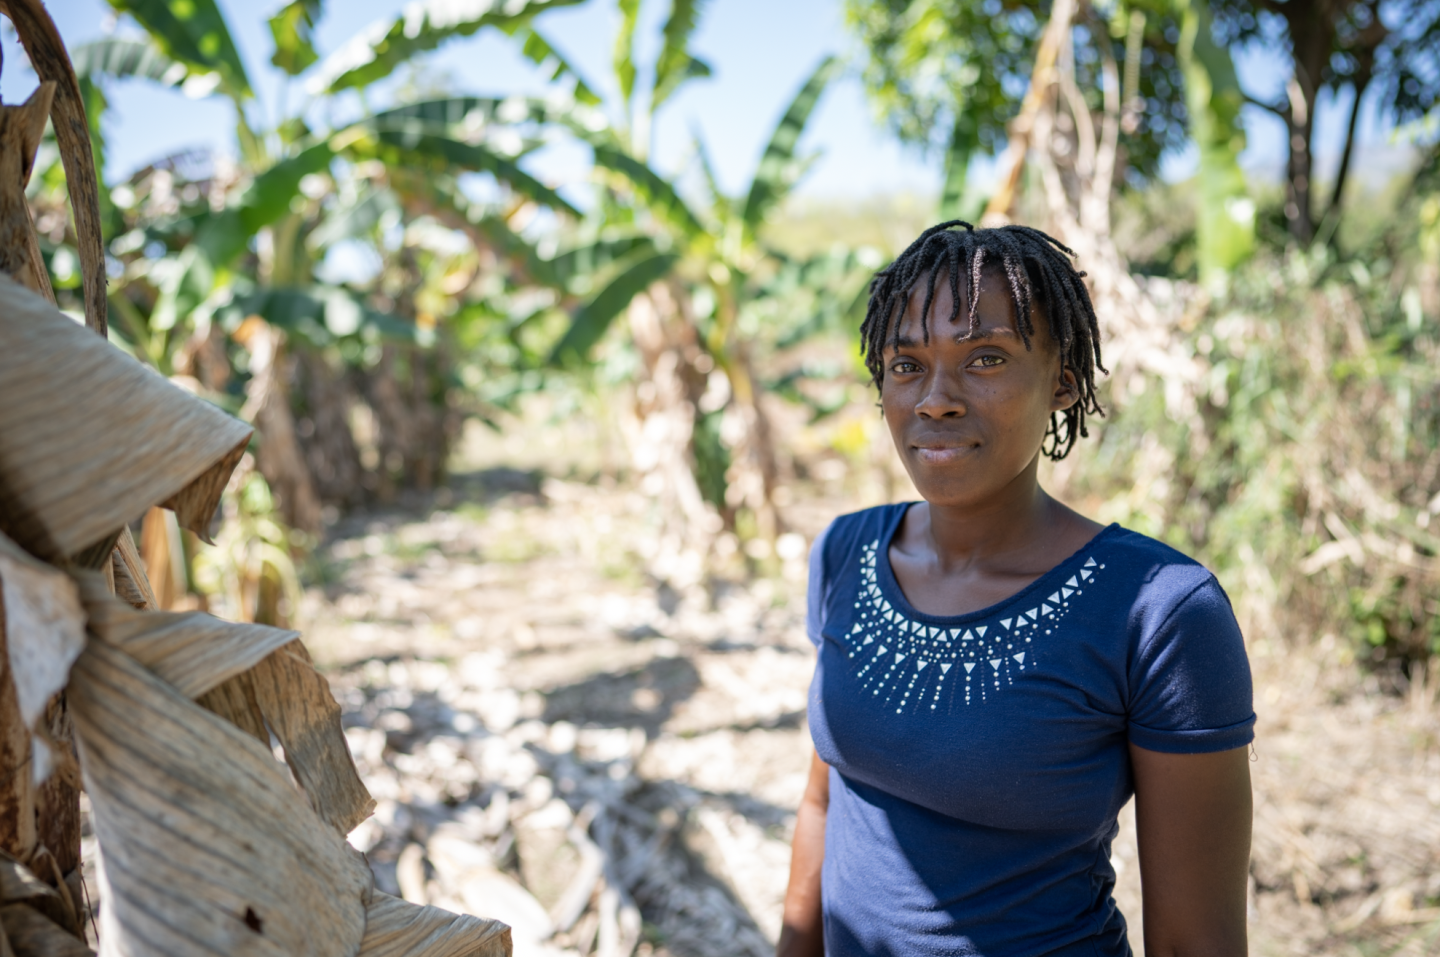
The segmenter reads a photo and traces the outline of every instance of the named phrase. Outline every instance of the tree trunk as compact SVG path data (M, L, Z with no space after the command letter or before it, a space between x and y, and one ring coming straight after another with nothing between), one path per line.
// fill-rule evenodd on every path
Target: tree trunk
M241 416L254 424L259 434L256 466L269 484L282 517L287 525L313 534L321 528L320 506L304 456L297 441L289 390L294 361L285 353L283 335L267 323L257 322L245 333L243 343L251 354L251 380L247 388L247 401Z
M705 501L696 479L692 444L695 434L696 404L705 387L705 376L695 367L701 353L692 325L682 320L670 291L658 282L650 291L634 298L627 311L633 339L641 356L644 374L636 386L631 414L621 419L640 489L656 505L660 528L654 555L647 556L654 576L682 588L700 581L714 536L724 523Z
M326 504L344 507L359 504L364 494L364 470L350 424L351 411L356 397L343 367L337 372L323 353L307 350L298 355L304 403L303 411L296 423L297 434L304 441L304 454L319 499Z
M1314 110L1321 76L1331 54L1335 30L1334 17L1322 4L1293 2L1282 5L1279 11L1286 19L1292 45L1293 75L1287 87L1289 106L1286 116L1289 154L1285 212L1292 236L1304 244L1313 240L1315 227L1312 200Z

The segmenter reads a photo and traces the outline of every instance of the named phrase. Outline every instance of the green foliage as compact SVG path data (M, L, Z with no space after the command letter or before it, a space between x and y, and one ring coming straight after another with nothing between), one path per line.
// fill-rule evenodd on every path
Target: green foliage
M1246 145L1240 114L1244 100L1229 53L1213 41L1207 0L1192 0L1184 13L1179 55L1185 77L1187 103L1191 132L1200 154L1196 199L1198 264L1201 279L1209 284L1221 278L1253 252L1255 236L1255 207L1237 158Z
M1198 312L1180 344L1194 356L1197 375L1147 376L1109 400L1113 411L1100 427L1069 493L1080 501L1103 502L1100 516L1163 538L1212 567L1230 592L1257 640L1283 633L1301 638L1328 630L1350 639L1357 656L1406 668L1440 650L1440 607L1432 599L1440 588L1440 526L1432 523L1440 509L1440 362L1440 316L1434 275L1416 260L1336 262L1323 253L1264 254L1236 272L1228 295Z
M671 271L678 259L675 255L666 253L642 254L639 259L614 278L604 289L576 312L567 331L553 351L551 361L555 363L582 361L604 334L615 317L639 294Z
M832 57L826 57L805 82L774 130L752 181L742 214L742 221L753 231L780 200L787 194L798 179L804 164L798 163L795 155L799 140L820 97L839 69L839 61Z
M868 53L863 76L877 115L906 142L953 156L947 163L948 196L961 196L960 164L976 152L999 153L1006 141L1006 124L1016 113L1029 84L1036 47L1049 16L1050 2L1034 0L846 0L846 18ZM1135 131L1126 137L1127 176L1139 183L1154 179L1163 153L1183 147L1186 138L1184 85L1176 55L1179 27L1172 0L1130 0L1105 5L1113 23L1128 23L1131 11L1143 14L1137 93L1146 103ZM1107 44L1118 63L1126 63L1126 34L1102 20L1100 9L1086 6L1073 31L1077 82L1093 109L1100 108L1100 47Z
M689 53L689 44L703 10L704 0L672 0L670 13L663 30L663 46L655 65L655 73L650 109L655 112L685 80L712 76L711 67Z
M252 96L250 83L232 36L215 0L111 0L111 5L119 12L130 14L141 24L164 53L200 73L218 73L221 85L236 100Z
M299 75L319 59L313 45L313 31L322 9L322 0L293 0L267 21L276 47L270 62L291 76Z
M469 4L459 4L446 0L416 0L387 26L382 22L362 33L321 63L312 85L317 91L332 94L348 89L361 89L387 77L403 64L454 39L469 36L486 27L514 31L541 12L577 4L582 0L491 0Z
M593 91L569 62L538 32L532 28L528 27L516 32L521 41L521 50L524 55L543 70L550 73L549 79L553 83L568 81L570 94L577 102L592 106L601 103L600 96Z

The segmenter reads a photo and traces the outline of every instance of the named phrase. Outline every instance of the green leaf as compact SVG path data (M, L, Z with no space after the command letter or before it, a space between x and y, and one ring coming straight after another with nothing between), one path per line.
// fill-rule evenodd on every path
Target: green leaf
M653 215L679 231L687 238L692 239L704 235L706 230L672 185L645 164L616 148L605 144L594 144L595 165L619 174L629 181Z
M796 179L798 166L795 160L796 146L823 91L839 69L839 61L833 57L825 57L797 94L774 131L752 182L742 215L747 226L753 230L788 192Z
M312 93L332 93L351 88L362 88L388 76L399 66L421 53L435 49L454 38L470 36L486 26L513 30L542 12L578 4L583 0L412 0L397 19L375 22L324 60L319 67L310 87Z
M293 0L267 21L276 47L270 62L291 76L299 75L318 59L313 43L313 31L322 11L322 0Z
M703 11L704 0L672 0L670 14L663 30L663 46L656 63L650 110L655 113L686 79L712 76L710 66L689 54L689 43Z
M976 220L983 209L983 199L972 189L967 189L967 178L971 159L979 147L979 128L973 112L963 110L956 118L945 160L945 174L938 217L942 221L957 219Z
M217 72L226 91L235 99L248 98L252 92L247 75L231 33L215 0L110 0L111 5L117 12L130 14L147 32L165 54L200 72Z
M556 285L565 286L578 277L592 275L628 258L634 258L643 252L656 253L653 240L645 235L633 234L620 237L603 239L564 251L547 261L550 272Z
M222 312L222 321L236 322L240 316L255 315L316 347L323 347L343 338L354 336L367 341L385 340L430 345L434 336L399 316L370 309L350 290L338 286L316 285L302 288L265 288L235 299Z
M522 53L544 71L549 71L552 83L567 78L573 82L571 93L577 102L592 106L600 104L601 99L585 81L574 67L543 36L532 28L526 28L518 33L522 40Z
M557 193L524 171L512 160L482 145L470 144L442 134L422 132L425 127L393 129L378 126L375 133L381 143L399 150L407 161L437 166L448 173L459 170L491 173L517 193L544 205L580 218L580 213Z
M276 164L257 177L232 206L206 219L197 230L195 244L205 255L211 265L217 269L225 268L244 251L250 240L262 228L274 222L290 211L292 202L300 193L300 182L307 175L327 170L335 156L335 151L327 141L310 146L296 155Z
M634 40L638 22L640 0L616 0L621 17L621 22L617 35L613 58L613 66L620 88L623 106L627 114L634 90L636 71L634 60Z
M98 80L105 77L148 79L171 86L178 85L189 72L184 64L171 59L152 41L129 38L107 38L76 47L72 52L72 61L77 77L82 80Z
M313 250L323 250L340 241L369 235L385 216L387 212L398 211L399 207L394 195L388 190L376 187L366 182L351 196L347 196L334 208L328 211L321 223L306 237L306 245Z
M589 353L608 329L614 318L627 307L634 297L671 271L679 257L673 254L663 253L645 257L619 274L599 293L577 311L570 327L552 353L550 360L551 364L558 364L587 361Z
M457 127L474 130L492 122L513 125L527 123L543 123L568 118L571 111L563 104L555 104L542 99L516 96L503 98L491 97L457 96L417 102L383 111L371 118L370 125L394 132L412 130L418 134L453 134Z

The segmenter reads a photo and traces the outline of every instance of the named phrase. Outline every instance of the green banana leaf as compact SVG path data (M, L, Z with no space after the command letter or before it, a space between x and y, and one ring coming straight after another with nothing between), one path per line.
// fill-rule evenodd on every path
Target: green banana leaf
M1182 17L1182 30L1178 52L1184 74L1191 135L1200 150L1196 214L1197 262L1202 282L1223 281L1224 276L1253 252L1255 241L1255 207L1237 158L1245 145L1245 133L1239 118L1244 99L1229 52L1213 42L1207 0L1191 0Z
M250 82L229 28L215 0L110 0L110 4L117 12L130 14L150 35L166 55L202 72L217 72L226 91L237 101L252 96Z
M670 253L659 253L644 256L619 274L602 290L575 313L571 325L553 351L549 361L553 366L585 361L595 345L608 329L615 317L626 308L635 297L657 280L667 275L680 257Z
M621 23L616 35L616 43L612 59L614 72L620 88L622 103L627 111L632 100L637 70L634 61L634 40L638 22L640 0L616 0L621 17Z
M275 44L275 49L271 59L272 64L291 76L296 76L302 73L319 59L313 44L313 31L322 11L322 0L293 0L267 21Z
M236 297L216 314L227 328L233 328L245 316L258 315L274 325L316 347L323 347L352 336L365 341L393 341L427 345L433 344L433 334L398 316L370 309L350 290L337 286L316 285L303 288L264 288Z
M712 76L710 66L692 55L689 50L689 45L704 7L704 0L672 0L670 14L663 29L663 45L656 62L650 109L655 113L686 79Z
M602 101L573 66L544 36L532 28L524 28L516 35L521 41L522 54L542 69L549 72L549 80L555 83L568 78L571 82L571 93L577 102L592 106L599 105Z
M688 239L695 239L706 235L706 229L671 184L647 165L614 146L602 143L593 143L595 165L623 176L638 193L652 214L677 230Z
M742 214L743 221L751 230L755 229L791 189L801 168L796 162L795 151L816 104L827 86L839 69L839 60L827 56L817 67L797 94L771 136L751 185Z
M186 65L170 58L151 40L120 37L111 37L78 46L71 51L72 62L78 79L98 80L105 77L124 78L142 78L172 86L177 85L185 78L189 71Z
M373 24L328 57L317 67L311 88L314 93L335 93L342 90L363 88L390 75L393 71L419 54L432 50L455 38L470 36L485 27L511 29L528 22L540 12L579 4L579 0L413 0L397 18Z
M380 125L375 132L380 143L396 149L398 161L434 168L447 172L458 170L491 173L517 193L555 210L580 218L579 211L552 189L522 170L516 162L482 145L473 145L444 135L423 133L410 129L392 130Z

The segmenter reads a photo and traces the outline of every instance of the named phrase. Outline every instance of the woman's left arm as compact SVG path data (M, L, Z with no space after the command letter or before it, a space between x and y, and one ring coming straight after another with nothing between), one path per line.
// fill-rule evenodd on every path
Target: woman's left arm
M1246 908L1252 821L1252 801L1248 747L1207 754L1174 754L1151 751L1130 744L1136 795L1136 813L1143 898L1144 945L1147 957L1244 957L1247 953Z

